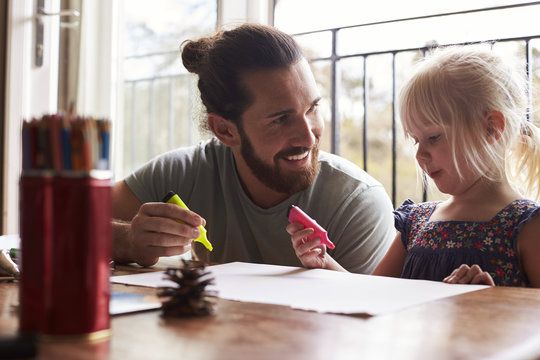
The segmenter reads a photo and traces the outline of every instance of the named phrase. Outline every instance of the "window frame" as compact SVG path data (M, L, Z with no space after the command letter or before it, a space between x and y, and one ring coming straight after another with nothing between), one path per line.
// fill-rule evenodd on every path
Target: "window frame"
M60 20L58 16L46 16L41 18L44 26L43 66L38 67L34 65L35 48L35 33L37 14L37 0L8 0L5 72L5 96L3 160L2 215L1 227L3 234L15 234L19 232L19 183L22 165L21 138L22 120L48 113L55 113L58 109L58 60ZM81 21L81 40L77 103L77 112L110 118L113 126L112 157L113 174L121 155L116 149L121 149L121 140L116 130L120 125L116 119L120 119L123 101L121 88L123 83L121 64L122 60L119 45L120 26L122 18L121 8L127 0L93 0L83 2ZM273 25L273 12L275 0L216 0L218 4L218 27L231 23L254 22ZM57 13L60 9L61 0L44 0L44 10ZM103 61L104 57L111 61Z
M22 120L44 113L56 112L57 99L58 49L58 42L50 39L58 38L59 24L59 17L42 17L44 34L43 39L43 64L39 67L34 64L35 52L35 33L37 17L37 2L33 0L9 0L7 17L6 76L4 139L3 169L4 175L2 206L2 234L15 234L19 232L18 218L19 210L19 193L18 188L21 169L21 136ZM50 12L58 12L60 8L60 0L44 0L44 8Z

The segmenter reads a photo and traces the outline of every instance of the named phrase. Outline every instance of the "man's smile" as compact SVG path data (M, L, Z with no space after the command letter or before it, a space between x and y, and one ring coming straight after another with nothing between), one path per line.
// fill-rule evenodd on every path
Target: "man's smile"
M306 151L300 154L294 155L292 155L286 156L286 159L292 161L296 161L301 160L305 158L309 155L310 151Z

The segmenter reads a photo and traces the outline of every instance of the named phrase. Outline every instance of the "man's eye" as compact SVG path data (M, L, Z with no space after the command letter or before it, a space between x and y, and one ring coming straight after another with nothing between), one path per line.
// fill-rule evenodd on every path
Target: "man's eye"
M312 112L317 111L318 107L319 107L319 103L315 103L310 107L309 112Z
M287 117L288 116L284 115L282 116L281 116L277 118L272 121L273 124L279 124L285 121Z

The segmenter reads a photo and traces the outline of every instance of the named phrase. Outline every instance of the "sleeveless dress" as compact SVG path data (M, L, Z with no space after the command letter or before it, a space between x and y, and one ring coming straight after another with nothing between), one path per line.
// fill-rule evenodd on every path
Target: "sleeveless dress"
M534 215L540 215L540 205L530 200L515 200L500 211L489 221L485 222L461 221L428 221L439 201L415 204L412 200L408 199L394 211L395 227L401 234L401 238L407 254L401 278L442 281L446 277L456 268L463 264L471 265L478 264L483 270L490 273L496 285L509 286L530 286L528 279L520 270L520 262L517 246L517 238L520 230Z

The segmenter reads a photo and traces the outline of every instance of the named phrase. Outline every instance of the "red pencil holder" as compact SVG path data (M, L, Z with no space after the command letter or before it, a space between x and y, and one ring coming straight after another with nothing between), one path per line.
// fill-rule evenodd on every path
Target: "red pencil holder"
M31 203L22 202L33 194L26 193L30 186L21 186L21 225L29 222L28 218L41 217L43 223L50 227L50 236L39 236L38 232L26 233L21 228L22 256L23 260L21 272L22 282L29 281L29 277L42 278L44 311L39 317L45 319L38 331L46 335L57 338L64 336L93 340L109 336L110 330L109 302L110 298L109 282L112 234L111 220L112 214L111 176L97 176L92 173L78 173L74 172L52 177L46 185L46 193L50 195L51 201L42 208L37 208ZM26 253L31 245L36 243L48 250L42 253L40 261L44 263L47 271L39 275L32 261L41 255L33 253L28 260ZM21 315L29 310L22 306L29 295L25 291L26 287L21 286ZM21 316L20 330L25 332L29 328ZM29 182L28 178L23 176L21 184Z
M51 273L51 249L52 227L52 175L42 174L22 176L20 182L20 222L21 256L19 263L21 269L19 290L20 318L20 332L25 333L31 333L42 332L45 328L45 317L48 308L46 290L50 289Z

